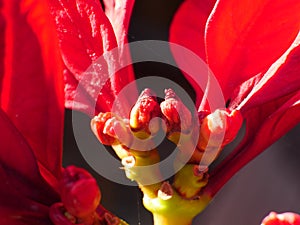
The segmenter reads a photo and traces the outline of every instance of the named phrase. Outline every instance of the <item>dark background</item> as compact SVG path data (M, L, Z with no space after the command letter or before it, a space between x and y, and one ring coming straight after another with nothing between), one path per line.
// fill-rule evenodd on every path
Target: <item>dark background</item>
M271 211L291 211L300 212L300 206L299 202L300 198L300 139L300 124L290 132L244 168L235 176L226 185L207 208L207 209L196 218L193 224L208 225L259 225L263 217ZM78 149L73 135L72 124L72 112L67 110L66 115L65 140L64 145L64 164L68 165L72 164L86 168L95 176L99 183L102 193L102 204L111 211L131 224L151 225L152 221L151 214L144 209L142 203L142 195L138 188L125 186L110 182L93 171L86 163L83 159ZM168 31L171 19L175 11L181 2L177 0L168 0L160 1L156 0L148 1L136 1L129 32L129 41L150 40L168 40ZM159 75L172 80L183 86L190 95L194 97L192 89L177 69L161 64L146 63L135 65L135 72L137 78L154 75ZM92 133L89 128L90 118L78 112L82 125L82 134L91 148L98 148L98 142Z

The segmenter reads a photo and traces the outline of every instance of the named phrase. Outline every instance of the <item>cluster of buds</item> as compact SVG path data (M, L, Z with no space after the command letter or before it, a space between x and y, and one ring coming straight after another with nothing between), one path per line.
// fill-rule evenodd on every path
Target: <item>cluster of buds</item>
M165 90L165 100L159 103L156 97L150 89L145 89L139 97L136 103L132 108L130 113L129 118L122 118L112 112L101 113L93 118L91 122L91 128L102 144L112 146L118 156L121 160L127 177L131 180L135 180L139 185L144 194L144 206L154 214L154 220L167 222L163 219L168 214L169 220L175 223L185 218L177 218L177 215L186 215L192 217L198 214L208 202L209 197L201 195L201 190L206 186L209 181L208 167L212 161L216 158L224 146L233 140L236 136L242 124L243 119L238 110L230 111L226 109L219 109L213 112L192 112L171 89ZM175 144L179 150L173 163L175 176L169 181L162 178L161 172L159 167L160 157L155 141L163 130L164 137ZM179 204L183 206L177 209L176 214L171 212L175 209L173 207ZM177 213L178 210L183 212L188 211L185 213ZM142 168L147 166L147 170ZM187 218L187 222L192 218Z
M100 205L101 193L96 181L92 176L92 175L85 170L74 166L70 166L63 170L62 176L60 182L60 190L61 202L56 203L51 206L49 214L51 221L56 225L70 225L74 224L85 225L125 225L126 223L115 216L105 209Z

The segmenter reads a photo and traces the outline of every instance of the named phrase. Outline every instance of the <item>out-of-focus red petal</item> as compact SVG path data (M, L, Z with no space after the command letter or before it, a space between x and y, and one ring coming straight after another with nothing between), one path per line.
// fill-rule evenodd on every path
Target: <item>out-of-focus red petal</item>
M237 92L233 94L233 100L230 106L232 108L241 108L243 112L247 111L247 110L260 104L263 104L274 99L279 98L283 96L288 95L300 89L300 35L298 35L298 39L285 54L270 67L266 73L259 74L253 79L242 84Z
M297 92L260 106L248 111L244 116L246 120L246 133L240 145L235 149L230 154L212 173L210 177L210 182L206 189L214 195L234 174L268 147L276 141L293 127L300 122L300 91ZM266 134L268 134L268 138L266 138Z
M63 135L63 118L64 114L63 101L64 96L62 78L61 59L57 50L58 46L54 25L49 13L48 6L46 1L22 0L12 0L3 2L3 14L5 21L5 49L4 62L4 67L5 73L0 75L0 106L7 114L18 129L29 143L40 165L51 174L55 176L59 176L61 169L62 139ZM0 143L2 149L3 142Z
M2 13L0 15L0 74L3 74L4 72L4 57L5 41L5 30L6 24L5 19ZM0 0L0 9L4 8L3 7L3 0ZM2 78L0 76L0 83L1 85L1 80Z
M29 224L38 224L37 221L47 221L40 224L48 224L48 207L56 201L58 201L58 194L45 181L40 175L38 165L34 155L28 144L3 111L0 109L0 141L1 145L0 158L0 224L24 224L21 222L32 221L32 223L26 223Z
M202 1L196 0L185 0L182 4L176 13L172 21L170 32L170 42L178 44L192 51L199 56L202 60L206 61L206 57L204 41L205 28L206 22L214 6L215 0L206 0ZM184 64L189 63L187 59L180 54L181 53L173 50L171 44L171 49L174 57L179 67ZM185 76L194 88L197 94L198 102L202 99L203 91L195 81L188 76ZM207 74L199 74L199 76L207 76Z
M216 5L208 21L206 28L206 34L205 38L207 51L208 63L213 72L217 77L223 90L226 100L235 87L236 87L244 81L268 68L287 50L294 40L298 33L300 28L300 1L294 0L275 0L271 1L267 0L257 1L245 0L241 1L227 0L219 0Z

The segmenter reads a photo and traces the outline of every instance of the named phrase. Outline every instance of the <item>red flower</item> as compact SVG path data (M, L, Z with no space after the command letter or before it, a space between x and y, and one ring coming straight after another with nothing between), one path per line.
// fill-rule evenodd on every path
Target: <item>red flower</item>
M0 5L1 9L0 20L0 42L1 46L0 61L0 144L0 224L18 225L31 224L48 224L63 225L76 223L84 225L97 224L115 224L118 220L99 205L101 194L95 179L85 170L74 167L62 168L62 147L64 108L63 102L64 98L61 59L58 51L58 44L53 22L50 16L47 1L21 0L1 1Z
M295 0L279 1L258 1L254 2L246 1L221 0L217 1L205 0L206 1L186 0L178 10L173 20L170 33L170 40L191 50L207 63L220 84L224 97L230 111L237 109L241 111L243 117L246 121L246 134L240 145L212 172L206 190L213 195L240 169L247 163L279 138L300 121L300 88L300 79L299 75L300 69L300 48L299 43L300 15L300 2ZM197 104L200 110L206 109L207 105L199 102L205 103L206 99L203 99L203 92L197 84L188 76L197 94ZM179 66L190 62L185 58L181 58L180 54L174 52L174 56ZM208 87L206 91L208 95L212 88Z
M258 1L259 2L225 0L213 1L207 0L203 1L187 0L183 4L174 18L171 31L171 41L191 49L209 65L221 87L225 100L229 104L214 112L205 112L208 108L206 96L212 95L213 89L208 83L205 94L195 82L187 76L197 92L197 104L201 126L200 133L201 138L196 147L204 151L209 137L212 133L221 133L225 129L225 139L222 144L226 144L234 138L242 122L239 112L246 121L247 132L240 146L232 152L224 162L211 173L208 184L202 191L212 196L242 167L285 133L300 120L299 107L299 45L297 38L300 25L300 3L294 0ZM131 115L136 120L128 122L123 120L129 110L128 102L133 103L137 97L135 88L130 96L121 100L124 104L120 112L124 117L120 118L110 113L116 99L123 87L135 79L132 70L128 67L110 76L110 70L126 64L123 60L128 60L129 54L123 47L127 41L126 33L133 4L133 1L104 1L104 13L99 1L93 0L82 1L50 0L51 11L55 18L65 70L65 107L83 111L92 116L104 111L92 121L92 125L100 140L107 144L118 145L119 155L126 166L131 168L138 161L134 158L125 158L132 152L119 146L118 138L126 137L132 125L139 130L134 134L143 138L148 137L150 128L140 129L144 125L148 126L153 115L146 110L153 108L155 113L158 105L152 102L154 96L141 96ZM178 116L172 109L179 108L181 112L188 112L175 95L171 94L161 106L161 111L168 126L166 130L171 133L175 130L180 132ZM100 73L91 74L86 80L85 72L93 62ZM180 58L181 54L173 53L180 67L189 63L188 58ZM198 162L204 152L196 151L190 162ZM189 131L188 126L193 123L187 115L184 130ZM276 130L267 140L264 132L270 132L275 126ZM170 139L176 143L178 138L175 133ZM152 151L154 159L150 162L157 162L156 152ZM117 47L121 48L117 54L110 50ZM94 108L93 99L98 99ZM154 197L157 191L155 186L153 193ZM99 85L104 87L99 92ZM116 129L121 132L116 134Z

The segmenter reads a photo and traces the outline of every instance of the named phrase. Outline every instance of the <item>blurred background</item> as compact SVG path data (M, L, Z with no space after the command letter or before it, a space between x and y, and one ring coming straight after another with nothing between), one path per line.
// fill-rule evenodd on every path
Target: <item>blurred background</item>
M245 167L228 182L211 203L194 221L192 225L259 225L263 217L271 211L281 212L286 211L300 212L300 124ZM65 136L64 143L64 166L72 164L87 168L94 176L97 179L102 192L102 204L108 209L132 225L152 225L152 217L150 213L145 210L142 204L142 194L138 188L133 186L130 187L114 183L102 177L93 170L83 159L78 148L74 137L72 125L72 112L67 109L66 114ZM162 0L142 1L136 1L132 17L129 33L129 41L150 40L168 40L168 35L170 23L175 12L182 1L176 0ZM136 77L139 78L147 76L161 76L172 80L182 86L193 99L194 97L194 92L182 75L177 69L167 65L156 63L140 63L134 65ZM82 128L82 137L85 140L87 148L99 148L99 144L90 130L90 118L80 113L75 112Z

